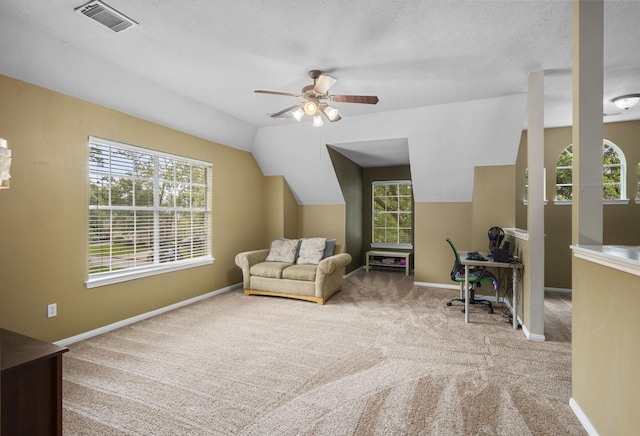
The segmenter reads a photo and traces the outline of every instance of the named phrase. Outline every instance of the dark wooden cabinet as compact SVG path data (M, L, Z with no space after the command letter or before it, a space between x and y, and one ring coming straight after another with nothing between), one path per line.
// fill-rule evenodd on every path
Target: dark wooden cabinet
M62 353L67 352L67 348L45 342L6 330L0 328L0 340L1 352L0 356L1 368L0 381L1 387L0 398L1 406L0 415L2 435L62 435Z

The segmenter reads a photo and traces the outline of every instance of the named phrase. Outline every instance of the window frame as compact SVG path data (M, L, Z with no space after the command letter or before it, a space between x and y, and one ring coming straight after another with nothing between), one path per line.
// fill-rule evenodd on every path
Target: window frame
M637 166L637 171L638 181L636 195L635 202L636 204L640 204L640 163L638 163Z
M548 202L547 197L547 181L546 168L543 168L543 203L545 206ZM528 205L528 190L529 186L528 181L528 168L525 168L525 193L523 201L522 201L524 205Z
M411 180L390 180L388 181L373 181L371 185L371 248L401 249L413 249L414 227L414 216L413 212L414 204L412 182ZM393 242L375 242L376 229L380 229L381 227L375 225L376 217L376 198L381 197L376 195L376 186L388 186L391 185L408 185L411 191L410 199L411 203L410 211L400 209L400 202L397 202L398 207L392 211L391 210L387 213L402 214L410 214L410 222L411 243L401 243L399 237ZM395 228L398 232L398 236L402 227L396 226ZM398 193L397 198L406 197L408 196L402 196Z
M88 184L87 273L86 288L92 288L204 265L212 264L215 259L211 256L212 214L212 163L101 138L88 137ZM140 257L122 269L114 269L114 240L120 238L116 215L112 212L129 212L134 217L147 214L147 224L140 232L148 233L146 244L150 253L145 260ZM130 205L120 205L112 196L115 180L121 180L116 174L112 155L106 170L95 162L91 151L96 147L134 153L136 157L144 156L150 158L146 162L146 175L137 174L135 158L120 160L122 179L131 179L131 191L124 193L132 198ZM95 231L99 216L91 213L97 211L109 211L106 227L108 238L109 252L106 256L107 271L91 272L92 245L97 241ZM161 162L183 168L189 166L188 181L179 179L179 174L176 170L172 180L162 176L159 169ZM140 191L136 191L137 182L144 183L149 192L152 184L152 201L147 191L147 204L138 205L136 197ZM92 194L101 192L95 189L94 181L105 181L106 176L106 184L101 193L107 193L106 205L104 198L92 200ZM174 187L170 206L160 195L161 187ZM167 217L173 222L170 226L172 233L168 242L161 221ZM188 240L186 259L179 258L178 252L182 253L185 245L177 240L186 236ZM138 218L134 218L134 236L131 243L135 246L138 240ZM174 254L172 259L162 255L165 243ZM178 221L183 213L189 217L187 225ZM134 256L144 253L133 248ZM204 171L204 175L197 175L193 170ZM186 198L188 205L178 204ZM204 206L196 205L194 200L199 200ZM203 182L197 181L197 177L205 177ZM179 188L188 188L187 193ZM193 243L199 240L200 244Z
M627 168L626 159L623 151L615 144L611 140L603 139L602 152L603 160L602 164L603 184L603 194L602 198L603 204L627 204L631 201L627 197L627 191L626 176ZM554 199L553 201L555 205L572 205L572 199L558 199L558 186L571 187L571 195L573 195L573 144L570 144L562 150L556 161L556 179ZM604 179L606 170L613 167L619 167L620 181L615 184L620 186L620 197L615 199L604 199L604 187L608 184ZM604 164L604 156L608 148L614 151L620 162L616 164ZM558 170L569 170L571 175L571 183L558 184ZM567 152L571 153L571 165L557 166L561 156Z

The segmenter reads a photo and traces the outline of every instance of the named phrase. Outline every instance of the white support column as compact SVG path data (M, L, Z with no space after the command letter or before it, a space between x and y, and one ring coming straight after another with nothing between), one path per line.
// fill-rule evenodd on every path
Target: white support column
M544 337L544 265L545 261L544 222L544 85L544 71L529 72L528 83L527 135L528 191L527 224L528 229L530 255L528 268L524 277L529 284L529 313L527 329L532 337Z
M602 0L574 0L573 43L574 47L573 72L573 195L572 218L572 244L592 244L599 245L603 243L603 184L602 171L603 159L602 155L603 139L603 53L604 9Z

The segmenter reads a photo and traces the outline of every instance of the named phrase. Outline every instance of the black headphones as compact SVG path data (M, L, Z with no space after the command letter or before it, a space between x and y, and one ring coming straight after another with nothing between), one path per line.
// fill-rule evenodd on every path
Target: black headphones
M492 251L499 248L505 236L504 230L499 227L491 227L488 232L489 244L489 251L493 252Z

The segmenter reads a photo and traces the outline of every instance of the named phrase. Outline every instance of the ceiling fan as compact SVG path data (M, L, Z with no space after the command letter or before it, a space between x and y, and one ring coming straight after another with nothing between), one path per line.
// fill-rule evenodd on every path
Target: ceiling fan
M345 103L377 104L379 100L377 96L343 95L329 95L329 90L338 80L328 75L324 75L320 70L310 70L309 75L313 80L313 84L304 86L300 93L292 93L262 90L255 90L256 93L290 96L303 98L304 100L294 105L277 112L270 115L273 118L278 118L289 113L299 122L305 114L313 117L313 126L318 127L323 125L323 116L331 122L339 121L341 119L338 109L329 105L326 101Z

